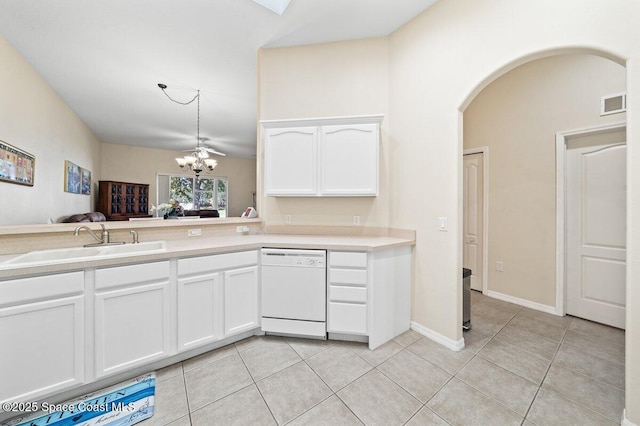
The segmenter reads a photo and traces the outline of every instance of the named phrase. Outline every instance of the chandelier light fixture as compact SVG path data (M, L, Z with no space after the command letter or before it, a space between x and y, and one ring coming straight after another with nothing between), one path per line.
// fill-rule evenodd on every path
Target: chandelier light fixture
M197 144L195 148L188 151L192 154L175 159L179 167L184 171L193 171L198 179L201 173L211 173L217 165L217 160L210 158L209 152L225 156L223 154L201 145L201 142L206 139L200 137L200 89L194 97L194 98L187 102L180 102L170 97L165 90L168 87L164 84L160 83L158 85L166 96L173 102L183 105L188 105L197 100Z

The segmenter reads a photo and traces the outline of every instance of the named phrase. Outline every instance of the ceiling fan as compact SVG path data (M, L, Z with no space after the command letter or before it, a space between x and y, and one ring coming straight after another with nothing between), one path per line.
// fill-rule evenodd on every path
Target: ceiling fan
M192 170L198 178L202 172L209 173L213 171L217 164L216 160L210 158L210 153L221 156L227 155L200 144L210 139L204 137L200 137L200 89L194 97L194 98L187 102L183 102L177 101L170 97L166 92L167 85L158 82L158 86L169 99L174 102L183 105L188 105L197 99L197 144L195 148L183 151L193 153L182 158L176 158L179 167L183 170Z
M195 148L190 149L186 150L183 150L183 152L189 152L193 153L196 157L205 159L209 157L209 153L214 154L220 156L225 156L227 155L203 144L211 139L204 137L199 137L198 142Z

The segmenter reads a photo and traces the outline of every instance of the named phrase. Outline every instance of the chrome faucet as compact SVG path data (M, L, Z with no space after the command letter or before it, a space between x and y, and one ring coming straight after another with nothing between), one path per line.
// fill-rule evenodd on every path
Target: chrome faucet
M137 231L133 230L129 230L130 234L132 234L133 241L132 242L133 244L137 244L139 243L139 239Z
M90 246L102 244L109 244L110 242L109 237L109 233L103 224L100 225L102 229L101 236L99 236L87 226L80 226L76 227L74 232L74 236L78 236L80 231L83 229L88 231L90 234L98 243L84 245L86 246Z

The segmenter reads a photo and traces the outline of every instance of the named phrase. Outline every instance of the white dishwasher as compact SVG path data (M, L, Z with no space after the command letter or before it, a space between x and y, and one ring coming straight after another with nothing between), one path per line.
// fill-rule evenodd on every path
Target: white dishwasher
M322 250L274 249L264 247L261 251L262 316L261 326L263 331L272 333L326 338L326 251Z

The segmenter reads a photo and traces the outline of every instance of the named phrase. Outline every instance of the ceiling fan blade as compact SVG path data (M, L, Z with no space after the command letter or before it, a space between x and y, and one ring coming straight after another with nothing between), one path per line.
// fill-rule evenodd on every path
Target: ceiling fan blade
M199 152L210 153L220 156L225 156L227 155L214 149L209 147L200 145L201 146L197 146L194 148L181 151L184 152L188 152L196 154ZM200 138L202 139L200 140L204 139L206 138Z
M211 153L221 156L226 156L226 154L220 152L208 147L201 148Z

